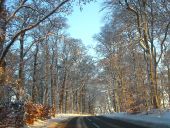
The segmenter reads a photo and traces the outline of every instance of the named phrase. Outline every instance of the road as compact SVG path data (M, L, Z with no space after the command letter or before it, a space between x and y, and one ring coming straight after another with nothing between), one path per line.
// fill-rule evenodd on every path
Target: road
M66 126L63 128L147 128L149 127L141 126L138 124L129 123L129 122L116 119L106 118L108 117L96 116L90 116L88 117L77 117L73 118L68 121Z

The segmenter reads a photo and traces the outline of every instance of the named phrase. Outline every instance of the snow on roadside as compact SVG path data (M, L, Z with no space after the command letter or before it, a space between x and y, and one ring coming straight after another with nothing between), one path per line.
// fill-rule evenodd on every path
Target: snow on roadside
M41 120L37 120L33 125L26 126L23 128L50 128L54 125L56 125L61 122L69 119L74 117L81 116L90 116L87 114L88 115L80 114L56 114L55 117L52 118L44 121Z
M33 125L28 125L23 128L47 128L47 120L43 121L42 120L39 120L35 121Z
M87 114L56 114L56 116L48 121L54 121L52 122L56 121L54 122L60 122L64 120L68 120L67 119L79 116L90 116Z
M115 113L104 115L106 117L117 119L118 119L134 122L134 121L137 122L135 121L150 123L164 125L164 124L168 126L169 128L170 126L170 110L152 110L148 112L144 112L136 114L131 114L123 112L119 113Z

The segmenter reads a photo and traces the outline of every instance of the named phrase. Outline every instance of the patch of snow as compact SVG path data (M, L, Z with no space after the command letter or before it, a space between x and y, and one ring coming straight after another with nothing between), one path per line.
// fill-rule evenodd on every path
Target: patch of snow
M151 124L168 125L166 126L170 127L170 110L157 110L156 109L146 112L144 112L136 114L131 114L123 112L119 113L114 113L105 115L103 116L111 118L116 119L120 119L125 121L136 122L147 123Z
M56 114L55 117L52 118L44 121L40 120L38 120L32 125L27 126L23 128L48 128L46 127L50 128L55 126L56 125L57 125L63 121L68 120L71 118L79 116L91 116L87 114Z
M90 116L87 114L56 114L55 117L54 117L51 119L49 119L47 125L50 125L56 123L61 123L63 121L68 120L74 117L76 117L80 116L78 117L83 116Z
M47 128L47 120L43 121L42 120L39 120L35 121L33 125L29 125L24 127L25 128Z

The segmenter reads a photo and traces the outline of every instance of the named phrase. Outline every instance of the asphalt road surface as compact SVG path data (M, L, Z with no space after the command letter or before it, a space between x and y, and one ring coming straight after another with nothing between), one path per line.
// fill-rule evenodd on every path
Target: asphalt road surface
M77 117L73 118L68 121L66 126L64 127L67 128L149 128L145 126L141 126L140 124L135 124L131 122L132 123L125 121L124 121L117 119L111 119L106 117L98 116L91 116L87 117Z

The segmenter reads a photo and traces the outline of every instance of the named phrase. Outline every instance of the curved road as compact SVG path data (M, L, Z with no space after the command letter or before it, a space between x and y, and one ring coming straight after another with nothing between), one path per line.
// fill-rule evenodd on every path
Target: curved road
M65 128L149 128L145 126L141 126L138 124L134 124L129 122L116 119L111 119L106 117L98 116L91 116L87 117L77 117L73 118L67 122L67 126L66 124Z

